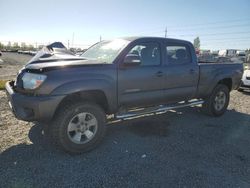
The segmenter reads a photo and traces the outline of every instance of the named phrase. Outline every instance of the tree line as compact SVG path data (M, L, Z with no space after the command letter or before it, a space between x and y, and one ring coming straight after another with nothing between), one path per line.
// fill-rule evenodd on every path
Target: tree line
M31 44L27 44L24 42L19 43L17 42L12 42L14 43L9 42L6 44L4 44L0 42L0 50L5 51L3 50L10 51L16 51L20 50L27 51L33 51L35 50L40 49L44 46L43 45L35 46Z

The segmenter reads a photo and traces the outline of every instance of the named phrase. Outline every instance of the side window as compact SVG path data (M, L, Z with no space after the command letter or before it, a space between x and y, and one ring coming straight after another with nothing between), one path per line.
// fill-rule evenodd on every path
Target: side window
M128 54L138 55L141 60L141 66L149 66L160 65L160 47L158 43L150 42L146 43L139 44L133 47Z
M191 63L191 57L189 47L185 45L169 45L166 47L167 55L167 59L168 63L173 64L184 64Z

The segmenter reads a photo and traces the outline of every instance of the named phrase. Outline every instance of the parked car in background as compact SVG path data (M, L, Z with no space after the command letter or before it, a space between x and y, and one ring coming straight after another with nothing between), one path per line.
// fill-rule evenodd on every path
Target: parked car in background
M0 50L0 56L2 56L2 52Z
M239 91L241 91L239 92L243 91L247 89L250 89L250 63L245 63L244 66L244 72L241 80L241 84L238 90Z
M216 56L220 55L219 54L219 51L217 50L213 50L211 53L211 55Z
M231 56L229 57L236 56L236 54L237 50L235 49L226 49L224 50L219 50L219 51L218 55L221 56L225 57L226 56Z
M246 52L242 50L238 50L236 53L236 55L239 59L240 60L244 62L245 64L246 60Z
M26 51L21 50L16 51L20 54L24 54L34 56L36 55L37 51L33 50L34 51L30 51L26 50Z
M35 56L37 52L37 51L32 50L34 51L29 51L29 53L28 54L32 56Z
M246 55L246 64L250 64L250 53Z
M250 89L250 70L245 70L243 75L242 78L242 82L240 88L239 87L238 91L243 91L247 89Z
M237 56L244 56L245 57L246 56L246 52L243 50L238 50L236 53Z

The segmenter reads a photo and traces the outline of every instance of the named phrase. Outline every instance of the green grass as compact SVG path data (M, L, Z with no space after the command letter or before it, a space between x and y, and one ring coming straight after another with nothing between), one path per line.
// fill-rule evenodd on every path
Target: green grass
M0 90L3 90L5 87L5 83L8 81L6 80L0 80Z

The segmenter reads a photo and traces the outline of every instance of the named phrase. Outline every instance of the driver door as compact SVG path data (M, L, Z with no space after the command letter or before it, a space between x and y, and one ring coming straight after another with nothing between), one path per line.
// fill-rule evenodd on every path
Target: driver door
M141 61L141 64L126 66L123 61L122 64L118 70L118 102L120 106L131 107L141 107L159 104L163 101L163 83L164 75L162 69L160 44L156 42L144 42L136 44L132 47L127 55L133 54L134 55L138 55Z

